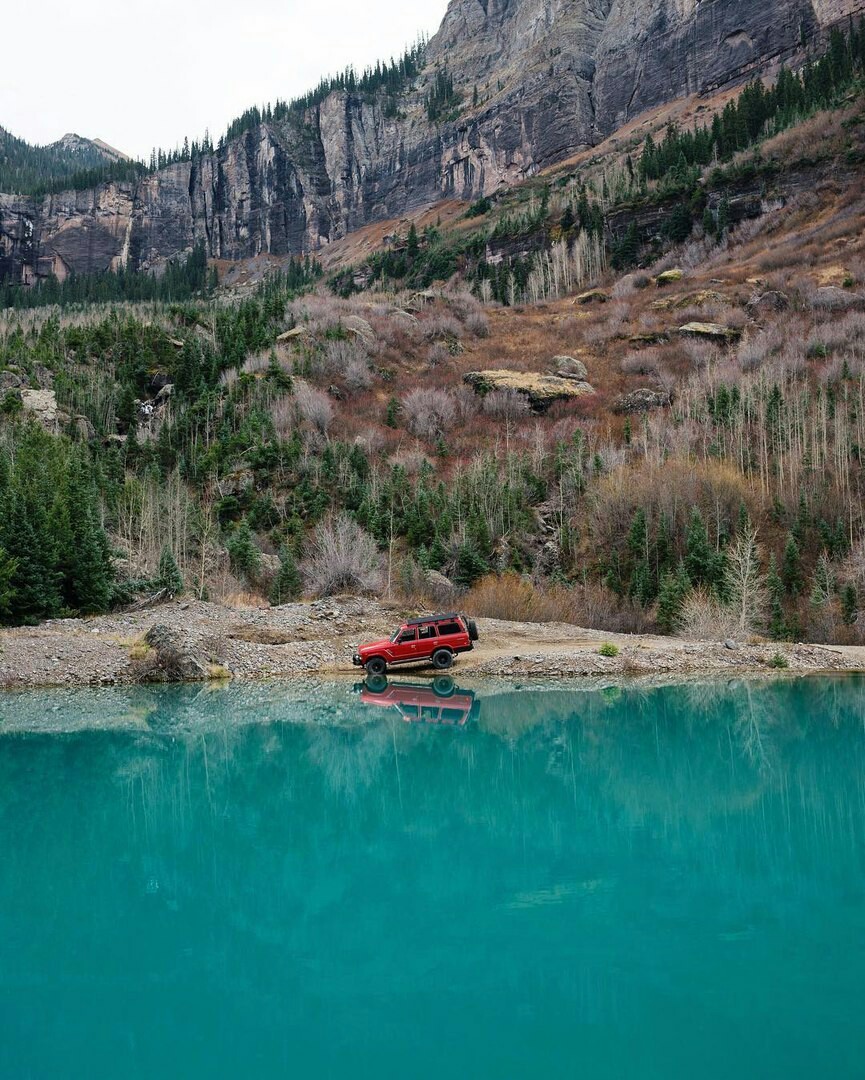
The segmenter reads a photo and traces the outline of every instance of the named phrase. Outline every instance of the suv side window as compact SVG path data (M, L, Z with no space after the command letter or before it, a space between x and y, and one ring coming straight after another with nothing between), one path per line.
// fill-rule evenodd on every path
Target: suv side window
M449 622L440 624L439 623L438 630L441 636L457 634L461 633L462 629L458 623L454 622Z
M400 632L397 643L404 643L416 641L416 630L409 628L411 629L405 629Z
M428 639L436 637L436 628L433 624L425 626L421 626L418 631L418 637L422 640Z

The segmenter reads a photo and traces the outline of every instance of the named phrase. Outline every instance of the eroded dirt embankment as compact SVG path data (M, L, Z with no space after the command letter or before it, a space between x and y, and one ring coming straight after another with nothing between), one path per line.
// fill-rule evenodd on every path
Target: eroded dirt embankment
M55 620L33 628L8 629L0 632L0 688L129 684L159 677L152 650L143 641L153 626L167 627L201 678L245 678L293 677L305 674L358 676L350 657L358 642L388 634L408 612L370 600L345 597L275 608L240 610L197 601L180 601L141 611L80 620ZM792 673L865 670L865 649L858 647L782 644L690 642L673 638L609 634L562 624L509 623L496 620L479 620L480 640L474 652L459 657L454 675L514 677L647 676L771 672L773 658L782 655ZM600 656L598 649L607 641L620 649L616 657ZM431 669L414 668L418 675Z

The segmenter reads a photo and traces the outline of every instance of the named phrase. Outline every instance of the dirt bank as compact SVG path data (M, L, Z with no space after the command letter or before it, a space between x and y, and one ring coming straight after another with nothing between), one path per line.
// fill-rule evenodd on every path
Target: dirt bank
M350 658L357 642L388 634L407 611L368 600L345 597L305 604L293 604L273 609L235 609L197 601L180 601L141 611L79 620L54 620L38 627L0 630L0 688L129 684L152 676L152 651L144 643L145 635L155 626L167 627L208 677L252 679L310 674L358 676ZM865 648L832 646L731 643L693 642L661 637L607 634L563 624L534 624L479 620L481 638L474 652L459 658L454 675L513 677L676 675L772 671L771 660L780 652L792 672L865 671ZM616 657L600 656L598 649L606 641L620 649Z

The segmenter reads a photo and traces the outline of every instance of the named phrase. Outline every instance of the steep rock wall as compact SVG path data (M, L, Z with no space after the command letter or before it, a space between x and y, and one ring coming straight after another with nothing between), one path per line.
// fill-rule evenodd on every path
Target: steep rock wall
M472 198L518 181L599 140L640 112L682 95L709 90L798 58L802 37L814 42L829 24L864 11L865 0L775 0L759 5L743 0L452 0L439 31L429 45L427 71L414 90L402 96L398 117L387 115L381 100L338 91L297 120L259 126L195 162L177 164L133 183L111 183L92 191L63 193L36 200L0 196L0 274L88 272L124 263L149 268L204 241L209 255L226 259L310 252L372 220L400 216L445 197ZM435 125L427 117L423 99L437 67L447 67L463 100L456 117Z

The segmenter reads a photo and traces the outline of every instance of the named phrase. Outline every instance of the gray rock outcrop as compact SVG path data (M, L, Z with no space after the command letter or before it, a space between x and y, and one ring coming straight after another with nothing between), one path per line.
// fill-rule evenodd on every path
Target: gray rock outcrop
M134 182L107 183L92 190L63 192L32 199L0 194L0 275L29 281L39 274L98 271L114 266L152 267L203 242L210 256L226 259L313 252L370 221L400 217L445 198L471 199L519 181L594 144L643 111L683 95L715 89L801 58L803 39L812 48L831 24L863 11L863 0L778 0L757 6L744 0L488 0L452 0L439 30L428 46L426 72L401 96L397 116L386 96L335 91L318 104L281 121L260 124L193 161L177 163ZM453 117L433 123L423 104L438 67L448 69L462 100Z

